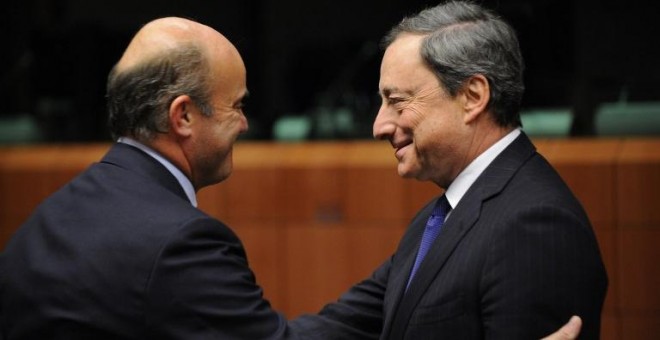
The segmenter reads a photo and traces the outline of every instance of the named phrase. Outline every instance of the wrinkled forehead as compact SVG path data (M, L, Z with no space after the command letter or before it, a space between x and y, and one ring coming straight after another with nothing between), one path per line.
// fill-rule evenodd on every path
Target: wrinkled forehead
M421 44L425 36L421 35L405 34L401 34L389 45L385 51L383 58L383 64L388 63L398 64L398 65L415 62L421 59Z
M379 87L381 92L398 90L403 91L412 91L417 87L427 84L437 84L438 81L431 69L423 59L420 52L421 44L424 36L418 35L405 34L397 38L387 48L383 56L381 67Z

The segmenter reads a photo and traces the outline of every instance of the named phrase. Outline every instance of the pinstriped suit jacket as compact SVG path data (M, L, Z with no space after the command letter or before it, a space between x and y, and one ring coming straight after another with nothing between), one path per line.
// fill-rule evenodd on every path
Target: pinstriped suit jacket
M338 302L325 306L319 316L302 317L301 321L309 334L315 334L320 338L443 339L538 339L555 331L574 314L580 315L584 321L581 339L599 338L600 316L607 286L607 278L596 240L588 219L581 206L557 173L536 150L526 135L522 134L495 159L476 181L453 210L406 293L405 288L426 221L436 200L431 201L415 216L392 257L377 269L370 278L358 284L342 296Z

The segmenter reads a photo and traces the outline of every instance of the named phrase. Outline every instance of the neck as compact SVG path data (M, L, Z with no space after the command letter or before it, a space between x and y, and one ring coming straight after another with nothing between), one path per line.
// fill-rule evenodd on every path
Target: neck
M173 140L167 135L159 135L148 141L139 141L148 146L157 152L169 161L181 171L184 175L190 179L194 186L195 186L190 165L186 156L178 142Z
M495 124L495 122L491 120L476 123L475 125L471 140L466 147L465 158L461 165L459 171L455 174L457 175L479 156L509 133L515 129L515 127L505 127Z

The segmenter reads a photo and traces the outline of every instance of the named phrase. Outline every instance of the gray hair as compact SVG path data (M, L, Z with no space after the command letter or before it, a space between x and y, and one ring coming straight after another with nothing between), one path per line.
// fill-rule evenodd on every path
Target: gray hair
M209 73L210 66L202 50L194 44L187 44L164 52L131 68L120 72L115 66L109 74L107 86L107 107L109 116L108 121L111 135L113 139L123 136L130 136L138 140L147 141L151 139L158 133L168 132L168 125L169 107L174 99L181 95L188 95L204 115L211 116L214 110L210 104Z
M425 35L420 52L424 60L434 71L445 90L454 98L467 79L478 74L483 75L488 80L490 88L490 100L487 108L492 112L497 123L502 126L521 126L519 110L524 89L523 80L524 65L517 37L513 28L492 12L470 2L451 1L422 11L415 16L405 18L388 33L383 40L383 46L387 48L400 34L408 33Z

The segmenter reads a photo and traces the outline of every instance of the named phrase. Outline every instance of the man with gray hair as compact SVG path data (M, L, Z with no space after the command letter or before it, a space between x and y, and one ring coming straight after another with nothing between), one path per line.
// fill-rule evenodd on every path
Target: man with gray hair
M519 110L523 89L523 62L516 35L512 28L494 13L470 2L447 2L405 19L391 30L384 40L385 50L381 66L379 87L382 103L373 126L373 135L392 144L400 176L436 183L445 193L430 202L414 217L397 250L372 276L343 295L338 302L325 307L319 315L342 324L353 324L356 329L379 333L381 339L530 339L539 338L557 328L571 315L580 315L583 320L582 336L587 339L599 338L601 310L607 287L607 277L593 230L581 205L549 163L540 155L522 130Z

